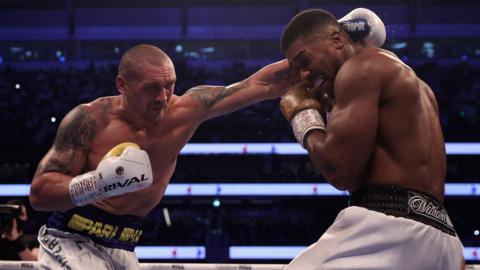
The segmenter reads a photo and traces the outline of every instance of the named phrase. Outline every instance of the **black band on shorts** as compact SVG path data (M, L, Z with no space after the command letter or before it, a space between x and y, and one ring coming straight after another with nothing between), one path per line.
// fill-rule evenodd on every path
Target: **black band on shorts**
M431 226L453 236L456 236L455 231L445 208L436 198L429 194L424 192L392 185L374 185L370 184L362 187L352 192L350 198L349 205L362 207L389 215L411 219Z
M63 231L70 232L82 235L92 239L95 243L112 248L118 248L130 251L133 251L143 231L144 223L144 218L128 215L115 215L88 204L87 206L73 208L64 212L54 212L50 217L47 223L47 228L54 228Z

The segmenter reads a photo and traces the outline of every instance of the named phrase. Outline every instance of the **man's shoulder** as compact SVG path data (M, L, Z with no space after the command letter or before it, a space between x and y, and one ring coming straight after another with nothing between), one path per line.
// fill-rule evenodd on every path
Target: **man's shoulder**
M174 111L182 110L193 111L195 110L195 108L198 104L195 103L190 95L186 93L180 96L174 95L172 97L169 105L171 109L174 109Z
M345 75L369 78L369 80L388 81L398 74L401 69L406 67L409 68L406 64L401 61L396 55L389 51L378 48L367 48L362 50L358 53L351 57L344 63L339 71Z
M178 123L197 123L200 115L201 115L201 108L197 102L190 96L185 94L180 96L174 95L171 99L168 106L166 117L171 120L178 121Z
M88 103L82 104L79 106L85 105L85 107L90 109L93 110L103 110L107 108L112 108L117 105L119 100L119 96L104 96L106 97L101 97L94 100Z
M358 66L358 68L362 68L369 69L369 71L388 72L397 72L399 68L409 67L396 55L393 52L379 48L366 48L361 51L357 54L352 57L347 61L354 65Z
M101 97L94 100L90 102L80 104L71 111L78 110L82 111L85 114L94 116L95 117L100 117L104 116L109 113L119 105L119 96L108 96L104 97Z
M98 98L92 101L87 103L83 103L78 105L74 108L65 116L64 121L69 122L73 121L77 122L81 120L86 121L90 123L97 122L97 123L109 116L114 109L119 104L118 99L115 95L110 97L104 97Z

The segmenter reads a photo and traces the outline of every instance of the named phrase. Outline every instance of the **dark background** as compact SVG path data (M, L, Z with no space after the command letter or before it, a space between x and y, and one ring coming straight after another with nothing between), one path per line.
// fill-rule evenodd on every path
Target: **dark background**
M122 53L131 46L141 43L156 44L170 55L176 67L177 79L176 94L180 95L193 86L204 84L226 85L243 79L263 65L282 59L279 40L283 28L295 13L308 8L324 8L340 18L356 7L366 7L379 14L387 28L387 41L383 47L393 51L408 64L432 87L440 104L441 120L447 142L480 142L479 108L480 102L480 4L476 1L283 1L201 1L146 1L97 1L84 0L20 1L2 0L0 8L0 184L30 183L37 163L51 145L59 122L67 112L80 103L88 102L100 96L117 94L114 83L118 61ZM142 238L141 245L205 245L208 257L202 262L228 261L228 245L305 246L315 242L332 222L338 212L347 205L347 197L286 197L264 198L252 197L222 198L222 206L212 207L212 198L166 198L149 216L148 225L150 229ZM325 182L322 176L315 174L307 156L249 155L216 155L210 156L180 156L172 183L272 182L289 183ZM191 142L295 142L290 127L281 115L277 100L261 103L228 115L205 122L193 137ZM480 228L480 197L447 197L445 203L464 246L480 246L480 237L472 233ZM447 181L451 183L480 183L479 156L455 156L449 155ZM26 229L36 231L45 221L49 214L30 210L31 218ZM169 208L173 226L166 226L162 212L163 208ZM2 202L11 198L1 197Z

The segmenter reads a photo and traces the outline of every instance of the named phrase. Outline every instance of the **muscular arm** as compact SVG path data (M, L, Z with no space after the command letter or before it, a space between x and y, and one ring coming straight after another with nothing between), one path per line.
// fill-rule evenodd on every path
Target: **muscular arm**
M327 132L315 130L307 137L306 146L310 157L314 165L327 179L334 186L340 190L353 189L365 170L373 150L376 136L380 94L382 86L380 75L372 75L374 72L368 63L361 63L353 60L344 64L339 72L335 81L335 87L336 103L329 117Z
M285 59L267 66L258 71L248 78L242 81L226 86L209 86L205 85L194 87L185 93L184 98L191 98L191 102L201 109L196 111L203 120L223 115L263 100L276 98L282 95L285 91L288 85L288 63Z
M94 118L89 114L87 105L80 105L69 113L62 121L58 129L54 143L52 147L38 165L31 187L30 194L30 202L33 208L46 211L70 209L74 207L69 195L68 188L69 183L72 178L81 172L86 162L87 153L96 130Z

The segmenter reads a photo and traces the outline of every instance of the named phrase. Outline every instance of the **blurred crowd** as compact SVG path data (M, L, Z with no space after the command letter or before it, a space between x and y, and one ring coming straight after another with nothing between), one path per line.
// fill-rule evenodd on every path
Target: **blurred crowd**
M340 209L347 205L347 197L333 198L278 198L274 201L263 198L240 198L223 201L221 207L212 207L211 198L191 200L184 199L163 201L149 216L146 230L141 245L202 245L222 251L229 245L302 245L313 242L326 229ZM17 69L6 66L0 70L0 115L2 124L0 146L4 155L0 155L0 183L30 183L37 163L52 144L57 128L63 116L78 104L91 101L101 96L117 94L114 83L117 65L91 65L84 68L63 68ZM307 156L254 155L180 156L176 170L172 178L172 183L252 182L315 182L324 181L314 170ZM441 65L431 62L413 66L418 75L432 87L439 102L440 114L446 141L457 142L480 141L480 67L463 62L452 65ZM231 114L210 120L201 125L191 142L295 142L291 129L278 108L278 100L259 103ZM186 61L176 60L177 83L175 93L180 96L191 87L202 84L227 85L243 79L258 69L239 62L223 70L189 66ZM454 208L452 218L465 245L479 245L479 239L471 234L478 220L478 214L470 215L463 214L467 204L460 198L448 199L447 207ZM449 156L447 182L478 182L480 172L476 168L478 160L477 156ZM46 221L48 213L35 213L34 218L28 224L27 232L33 232ZM165 208L169 210L172 224L168 225L164 219Z
M106 65L89 64L86 68L55 68L17 69L7 66L0 70L0 116L3 127L0 131L0 148L17 154L0 157L0 179L4 182L28 182L32 175L38 160L52 144L57 127L66 113L79 104L91 101L101 96L116 95L114 80L116 75L116 64ZM480 137L480 67L463 62L452 65L440 65L430 61L413 67L417 74L431 86L439 102L440 113L446 141L454 142L477 141ZM290 127L281 114L276 100L259 103L228 115L206 121L192 137L192 142L295 142ZM173 177L179 181L189 181L193 178L200 179L249 179L253 181L261 181L267 177L276 181L292 181L302 179L316 179L312 166L305 157L290 158L271 156L254 156L247 159L239 158L235 171L215 170L200 166L195 166L196 162L180 162L181 166ZM202 84L225 85L244 79L259 68L248 67L241 61L221 70L210 69L206 66L194 67L188 65L186 61L175 59L177 77L176 94L181 95L191 87ZM449 164L449 172L453 172L450 178L467 178L474 179L478 174L459 169L457 164ZM226 167L231 160L218 157L218 163ZM209 162L208 158L201 162ZM455 172L465 174L459 176Z
M85 69L63 68L17 70L7 66L0 70L0 117L4 127L0 132L0 145L27 145L34 146L50 144L60 121L64 115L78 104L91 101L101 96L117 94L114 83L116 72L116 65L96 66L92 64ZM440 106L441 119L447 141L476 141L480 136L479 116L480 94L480 68L464 62L455 65L444 66L433 63L427 63L413 67L418 75L430 85L435 92ZM255 105L230 115L209 121L205 124L208 128L200 129L192 140L204 142L215 142L220 141L229 142L238 141L261 142L273 141L280 142L289 141L293 138L278 108L278 102L272 101ZM248 68L240 62L220 71L203 67L189 67L185 62L176 61L177 78L176 94L181 95L191 87L202 84L225 85L244 79L258 68Z

